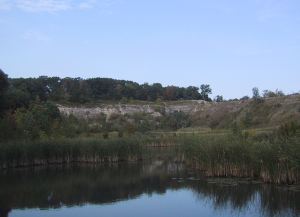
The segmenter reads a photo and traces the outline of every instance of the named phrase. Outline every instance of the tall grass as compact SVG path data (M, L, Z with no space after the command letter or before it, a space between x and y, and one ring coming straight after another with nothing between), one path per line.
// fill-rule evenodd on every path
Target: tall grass
M276 138L270 139L247 138L242 136L230 135L221 136L189 136L181 139L182 150L185 154L189 164L196 168L204 171L207 176L214 176L227 177L231 176L238 177L247 177L258 178L266 182L282 184L291 184L300 183L300 142L299 138L295 137L287 139L280 139Z
M3 167L1 168L24 166L44 164L80 162L93 162L95 163L116 162L124 160L129 161L137 160L141 158L143 153L141 147L142 147L137 138L117 139L112 139L108 140L102 139L89 139L79 138L77 139L68 139L27 142L13 142L0 145L0 163Z
M30 141L13 141L0 144L0 168L22 167L39 165L56 164L77 162L96 163L116 163L121 161L134 162L141 160L147 160L157 156L167 156L174 155L172 149L164 149L163 152L160 148L164 148L173 144L176 144L173 138L167 136L157 137L146 135L137 135L129 137L104 139L102 138L89 138L57 139Z
M278 132L256 135L250 135L239 131L239 135L230 133L224 134L176 134L144 135L128 137L106 139L94 138L61 139L42 141L28 142L15 142L0 144L0 168L19 167L37 165L44 165L58 163L84 162L91 163L113 163L123 161L130 161L134 162L155 157L171 158L175 161L185 162L192 167L202 170L208 176L231 177L245 177L258 178L265 182L284 184L291 184L300 183L300 138L295 134L287 136Z

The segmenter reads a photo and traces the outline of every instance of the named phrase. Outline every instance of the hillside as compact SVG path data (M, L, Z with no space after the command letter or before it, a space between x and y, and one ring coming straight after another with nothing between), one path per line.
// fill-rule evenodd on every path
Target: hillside
M258 88L253 88L253 100L246 96L239 100L224 101L222 96L216 96L213 102L209 96L213 92L209 85L203 85L199 87L191 87L163 86L159 84L140 84L130 81L102 78L83 79L79 78L63 78L42 76L37 78L21 78L9 79L5 73L0 70L0 77L3 82L0 94L0 140L35 139L61 137L81 137L98 136L106 138L110 136L110 133L118 132L118 137L132 135L136 132L142 133L162 131L166 132L182 130L190 132L189 128L198 128L231 130L229 129L273 128L285 123L300 122L300 94L285 96L283 92L276 90L275 92L267 90L263 91L261 97Z
M156 103L152 102L140 101L137 103L116 103L106 102L90 105L81 104L73 105L58 105L61 114L68 116L72 114L77 118L91 121L95 120L104 114L107 120L116 115L128 117L139 114L144 114L153 119L169 115L175 112L181 112L187 114L191 119L191 125L195 127L226 128L231 127L234 122L246 128L257 127L272 127L277 126L284 122L289 122L293 121L298 122L300 121L300 94L286 96L266 98L259 102L252 100L226 101L224 102L208 102L200 100L191 100L171 102L160 102Z

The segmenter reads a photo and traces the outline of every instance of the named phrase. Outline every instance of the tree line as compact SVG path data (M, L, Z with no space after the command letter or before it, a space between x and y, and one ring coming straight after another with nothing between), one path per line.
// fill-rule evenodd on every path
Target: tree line
M38 99L42 101L46 101L49 100L58 102L65 101L76 103L83 103L91 101L104 100L138 100L147 101L166 100L170 101L175 100L199 100L212 101L209 96L212 92L210 86L204 84L199 87L191 86L187 87L169 86L164 87L159 83L149 84L147 83L141 84L131 81L111 79L109 78L93 78L89 79L75 78L65 78L41 76L37 78L11 78L6 81L9 83L7 94L12 102L9 104L22 105L29 101ZM2 78L4 73L2 71Z
M127 116L119 115L114 115L109 117L103 116L93 121L98 124L92 124L88 121L80 120L73 116L66 117L61 115L57 107L56 103L66 102L79 103L92 102L100 100L144 100L152 101L161 100L201 100L211 101L209 96L212 92L210 85L201 85L200 88L191 86L186 88L182 87L172 86L163 87L160 83L151 84L140 84L130 81L101 78L84 79L78 78L64 78L52 77L24 78L10 79L4 72L0 70L0 142L5 140L16 139L33 139L57 137L75 137L83 134L96 133L103 133L104 137L109 132L118 132L121 137L124 132L130 134L138 131L143 133L148 131L159 130L176 130L182 128L190 127L193 121L191 116L182 112L166 113L162 111L162 117L153 117L150 115L140 113ZM284 96L283 91L264 91L262 97L257 87L253 89L253 97L254 102L263 102L266 97ZM213 101L220 102L224 101L222 96L217 96ZM244 97L240 100L248 100L250 97Z
M99 118L96 125L91 125L88 121L80 120L73 116L66 117L61 115L57 107L56 102L66 102L81 103L100 100L121 100L125 99L146 100L158 100L201 99L210 100L209 95L211 92L209 85L202 85L199 93L199 88L195 87L182 88L174 86L164 87L160 84L155 84L151 85L147 84L140 85L134 82L128 81L103 78L86 79L74 78L66 78L62 79L55 77L23 78L11 79L0 69L0 142L13 139L36 139L58 137L74 137L84 133L100 133L107 134L108 132L117 131L122 136L123 132L132 133L138 131L142 132L159 129L176 129L189 126L190 122L189 116L181 112L166 114L158 118L149 117L144 114L135 114L129 117L117 116L113 116L108 119L104 116Z

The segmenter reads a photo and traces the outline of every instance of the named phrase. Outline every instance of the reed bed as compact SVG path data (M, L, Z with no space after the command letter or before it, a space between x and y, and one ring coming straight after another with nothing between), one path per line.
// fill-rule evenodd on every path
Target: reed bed
M122 161L136 161L142 158L146 154L142 150L142 143L137 138L117 139L111 139L107 140L103 139L97 139L79 138L77 139L69 139L53 140L29 142L29 141L5 143L0 145L0 164L2 168L32 166L37 165L54 164L78 162L95 163L112 163Z
M300 184L300 142L299 135L283 139L274 135L262 136L250 136L236 135L229 133L224 135L216 134L197 134L193 135L189 134L172 135L168 134L158 136L148 135L143 135L128 137L107 139L95 138L58 139L30 142L28 141L0 144L0 168L21 167L40 165L57 164L77 162L90 163L115 163L123 161L130 162L155 158L167 158L179 162L184 162L189 166L203 171L205 175L209 176L224 177L246 177L259 179L265 182L281 184Z
M300 184L300 143L299 138L295 137L287 139L271 139L257 140L257 138L247 138L239 136L229 135L224 136L189 136L180 139L182 150L186 155L187 163L193 167L203 171L207 176L230 177L246 177L257 178L265 182L280 184Z

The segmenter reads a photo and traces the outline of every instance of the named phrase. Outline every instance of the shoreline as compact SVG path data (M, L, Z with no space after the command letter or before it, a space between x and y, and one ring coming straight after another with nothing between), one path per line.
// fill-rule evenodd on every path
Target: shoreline
M283 141L283 140L274 141L270 140L257 141L253 139L246 138L238 136L228 136L216 137L212 135L206 136L201 135L189 136L184 135L175 137L167 136L159 138L145 136L113 139L99 139L95 138L52 140L29 142L31 141L8 143L0 145L0 170L7 170L19 168L54 165L87 164L99 164L134 163L156 159L169 160L180 163L186 163L187 166L205 173L207 177L242 177L258 179L266 183L285 184L300 184L300 169L298 164L300 144L298 138Z

